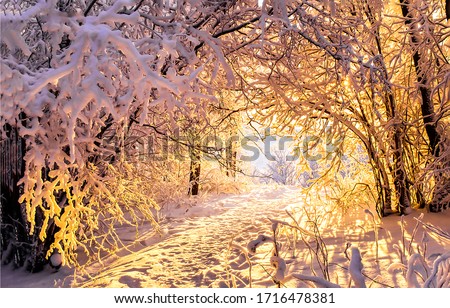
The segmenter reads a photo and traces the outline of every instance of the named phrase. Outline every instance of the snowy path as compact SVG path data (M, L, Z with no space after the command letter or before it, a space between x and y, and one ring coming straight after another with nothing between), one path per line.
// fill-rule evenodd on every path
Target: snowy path
M127 250L123 249L113 256L103 259L103 265L97 262L85 267L90 277L77 275L73 284L73 269L65 267L55 274L50 268L36 274L29 274L24 269L14 270L10 267L1 268L1 287L123 287L146 288L171 287L248 287L252 281L252 287L275 287L269 274L272 270L269 259L273 245L268 244L258 248L257 253L250 256L251 269L245 253L247 244L260 234L271 235L271 224L267 218L290 221L285 210L307 209L308 213L315 213L322 218L324 223L320 227L321 237L326 243L331 281L344 286L349 286L348 261L345 255L346 244L351 243L363 253L364 274L375 279L379 282L365 281L373 287L404 287L408 284L400 271L388 272L389 266L401 262L398 247L403 247L413 236L417 223L414 218L421 214L417 211L405 217L405 231L400 227L400 217L394 215L384 218L379 228L379 262L376 262L376 244L372 220L361 207L356 206L343 217L338 210L320 212L318 199L311 207L303 205L301 189L288 186L260 186L254 187L249 193L210 196L189 208L168 208L166 214L172 216L162 223L163 236L155 235L154 231L145 232L136 240L134 227L123 227L116 230L127 244ZM287 264L287 273L322 276L316 262L303 242L299 240L292 246L292 234L286 233L289 228L278 234L277 241L284 243L280 254ZM420 228L415 235L415 247L422 239L426 239L428 263L430 267L434 256L450 250L450 244L429 232L425 238L425 228ZM441 214L425 213L424 221L440 227L449 234L450 210ZM285 287L308 287L308 283L293 279L286 282ZM299 223L306 222L308 218L295 216ZM313 237L309 243L315 246Z
M227 286L226 268L227 264L236 268L240 268L248 266L243 255L233 261L226 256L230 253L228 247L231 240L245 247L248 242L254 239L258 233L269 232L270 228L270 223L267 218L280 218L286 216L284 207L297 203L299 191L292 187L267 188L254 190L247 194L235 195L216 201L208 202L208 206L215 208L222 208L222 213L216 213L207 217L196 217L183 219L178 222L171 222L176 227L169 230L168 235L162 241L146 247L145 240L141 240L142 248L134 253L121 257L102 269L100 274L83 286L92 287L208 287Z
M257 235L270 229L270 223L267 218L278 218L286 216L284 208L297 202L298 194L296 189L287 187L279 188L256 189L247 194L237 195L207 203L210 207L218 209L211 216L187 218L175 224L175 228L168 231L168 235L161 242L145 247L145 240L140 242L144 245L142 249L116 260L104 268L96 278L85 285L92 287L196 287L225 286L226 274L228 247L229 242L233 240L243 246ZM240 257L241 264L234 263L235 267L245 266L245 258Z

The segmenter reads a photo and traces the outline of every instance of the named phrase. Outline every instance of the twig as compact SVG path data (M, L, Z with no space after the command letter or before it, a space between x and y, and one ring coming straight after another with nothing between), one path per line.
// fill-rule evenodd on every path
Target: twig
M252 263L248 255L248 254L247 250L243 247L235 243L233 243L234 237L230 242L230 247L233 247L237 249L242 253L243 253L249 266L249 287L252 288Z
M420 218L415 220L417 220L417 222L413 230L411 238L408 249L409 254L412 255L413 251L412 252L412 247L413 241L415 237L416 233L418 229L419 223L419 219L423 218L423 213L418 217Z
M419 222L427 229L431 231L437 235L447 240L450 240L450 234L435 226L431 224L423 222L424 221L420 220L421 217L417 218L413 218L415 219Z
M402 214L401 219L401 228L402 242L401 259L401 263L404 264L403 255L406 259L406 253L405 248L406 250L405 239L405 226L404 217Z

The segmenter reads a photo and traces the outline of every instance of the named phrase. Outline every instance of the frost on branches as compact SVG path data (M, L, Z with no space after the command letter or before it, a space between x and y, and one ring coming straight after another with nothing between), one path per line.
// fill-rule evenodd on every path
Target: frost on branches
M2 231L2 243L9 242L10 251L16 247L32 247L28 266L32 270L39 270L43 262L56 252L61 254L63 264L76 264L75 249L82 247L87 251L89 241L102 242L98 235L99 221L125 222L124 209L115 199L112 191L102 183L108 171L102 157L104 150L101 139L105 131L114 127L119 135L132 120L135 125L145 125L149 109L160 106L169 112L182 111L192 105L201 105L211 94L201 76L203 69L228 70L217 43L209 33L193 23L217 8L213 2L202 5L197 1L184 1L183 5L166 1L87 1L42 0L38 1L1 1L1 38L1 113L2 141L10 137L5 127L14 127L26 145L24 175L18 184L24 188L19 201L23 205L22 214L26 216L29 243L14 243L15 235ZM2 223L12 204L10 200L2 201ZM201 50L211 50L209 58L202 57ZM103 237L114 236L112 230ZM4 259L12 257L2 253Z

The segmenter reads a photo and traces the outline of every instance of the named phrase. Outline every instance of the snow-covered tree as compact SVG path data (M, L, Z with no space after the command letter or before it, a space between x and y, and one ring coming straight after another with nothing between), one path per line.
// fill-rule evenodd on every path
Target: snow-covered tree
M272 180L277 183L285 185L295 185L298 181L298 176L296 166L298 162L290 158L294 157L287 151L276 150L272 156L272 160L268 162L266 170L268 171L262 172L262 176L264 176Z
M448 29L445 25L442 1L416 1L409 3L402 1L402 7L383 1L328 1L265 1L261 9L263 13L259 24L251 26L254 41L245 58L242 53L232 59L238 63L234 67L246 82L243 88L249 107L255 111L249 114L256 121L290 134L296 133L300 139L312 134L323 140L344 139L338 149L341 153L355 148L355 142L364 149L373 173L373 183L376 189L378 212L383 215L392 209L408 214L411 205L418 206L431 202L434 189L441 191L448 179L447 154L437 154L436 150L446 146L438 131L448 131L448 112L449 64L447 55L449 48ZM337 156L323 155L324 175L329 178L338 172L341 165ZM401 12L407 6L413 13L408 16ZM417 61L417 51L426 56ZM414 62L421 64L419 70L415 69ZM411 39L411 32L421 36ZM428 93L426 98L416 93ZM367 160L358 158L361 165ZM250 69L246 62L257 69ZM406 27L414 30L402 31Z
M170 116L176 113L188 113L195 109L199 118L205 114L203 106L211 99L215 82L226 84L233 80L225 60L216 31L219 24L225 33L231 25L221 24L219 17L225 15L234 2L222 1L88 1L40 0L36 1L3 1L1 5L1 53L1 96L2 104L0 120L2 139L9 139L5 129L12 126L25 143L24 174L18 185L23 187L19 202L23 205L22 211L10 211L12 200L2 200L2 219L7 212L26 216L27 244L12 243L18 251L27 245L32 249L29 269L38 271L53 252L61 253L65 264L76 263L76 249L80 246L87 250L86 241L102 243L96 232L100 220L113 220L125 223L124 208L116 202L104 179L108 172L107 161L102 160L106 153L101 141L106 132L113 130L119 136L126 136L131 125L147 125L149 111L156 106L165 110ZM123 144L116 144L113 157L117 160ZM14 243L15 234L5 234L1 232ZM103 237L112 236L106 231ZM217 74L224 76L217 80Z

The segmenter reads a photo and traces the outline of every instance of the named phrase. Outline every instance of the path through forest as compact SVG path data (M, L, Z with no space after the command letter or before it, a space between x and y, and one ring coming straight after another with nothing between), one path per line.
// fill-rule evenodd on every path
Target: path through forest
M272 224L267 218L282 220L292 223L285 210L295 213L296 220L304 227L313 216L320 217L319 225L320 238L325 242L330 280L342 286L349 286L349 261L346 254L347 243L362 251L366 283L371 287L406 287L407 283L401 271L389 271L390 266L401 268L402 257L399 248L411 249L426 244L428 266L439 255L450 249L450 243L421 227L417 229L417 218L421 213L425 215L423 221L439 227L445 232L450 233L449 221L450 212L438 213L428 213L419 210L404 218L404 228L400 226L401 217L394 215L384 218L378 227L378 246L376 240L372 219L360 205L354 204L353 210L344 215L337 209L326 210L317 199L313 205L304 205L301 188L291 186L259 185L239 194L211 195L196 200L190 199L191 206L175 206L164 211L166 218L161 222L162 235L158 234L148 225L144 225L141 234L136 239L136 230L132 227L118 227L116 231L121 237L127 248L102 259L102 263L96 262L83 267L89 275L78 273L73 277L73 269L65 267L56 273L50 267L37 274L29 274L23 269L1 268L1 287L127 287L142 288L179 287L276 287L271 278L273 270L270 261L273 245L269 244L258 247L256 255L248 253L247 244L262 234L272 236ZM324 277L314 256L301 239L293 239L292 228L283 228L277 236L277 241L284 244L279 251L280 255L286 262L286 275L300 274ZM288 287L309 287L310 283L296 279L286 279L284 285ZM314 249L317 245L313 236L308 243ZM305 218L303 209L315 215ZM408 243L414 237L414 246Z
M196 216L187 218L169 219L167 223L170 227L161 242L152 243L155 238L141 238L139 242L141 249L134 248L135 252L123 256L115 260L105 267L101 266L101 272L82 286L97 287L226 287L234 282L238 285L248 284L248 277L235 277L227 276L227 268L234 270L242 270L249 267L244 254L229 249L230 240L244 247L260 233L270 233L271 222L267 218L274 218L278 219L287 216L284 209L288 206L299 203L299 190L293 187L262 187L245 194L233 195L208 202L208 206L214 209L207 216L201 217Z

